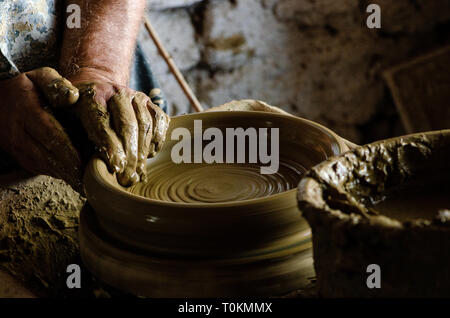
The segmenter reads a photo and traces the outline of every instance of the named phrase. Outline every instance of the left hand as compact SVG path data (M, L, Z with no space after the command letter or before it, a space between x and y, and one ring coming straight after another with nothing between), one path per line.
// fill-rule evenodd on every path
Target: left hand
M79 95L78 89L53 69L48 67L44 67L20 74L10 79L0 81L0 148L16 160L24 169L35 174L44 174L65 180L78 192L82 189L81 180L82 174L80 157L63 127L53 115L52 109L67 109L77 102Z
M120 85L111 80L106 72L90 68L82 68L74 75L68 79L79 89L80 97L74 109L81 121L91 141L96 145L97 149L111 171L116 173L119 183L123 186L130 186L146 178L145 165L147 158L155 155L160 149L164 142L170 119L159 107L153 104L148 96L143 93L135 91L125 86Z

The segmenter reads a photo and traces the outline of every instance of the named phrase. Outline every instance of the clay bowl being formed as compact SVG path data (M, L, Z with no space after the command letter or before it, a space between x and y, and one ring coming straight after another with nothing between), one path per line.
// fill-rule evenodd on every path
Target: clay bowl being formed
M328 129L313 122L296 117L260 112L215 112L184 115L173 118L167 134L168 139L158 155L148 161L149 180L147 184L125 189L119 185L114 175L110 174L102 160L94 159L89 165L85 175L85 187L88 201L95 211L100 225L108 235L131 246L147 251L175 255L203 257L231 257L258 255L296 244L301 250L310 239L310 230L306 222L298 214L295 188L303 172L327 158L341 153L349 149L345 140ZM175 164L171 158L171 149L179 141L170 139L173 130L178 127L188 128L194 136L194 120L202 120L202 128L217 127L225 133L225 128L279 128L280 152L280 170L276 175L261 175L259 171L242 164L236 169L237 165L221 164Z
M158 155L147 163L149 175L147 181L127 189L120 186L115 176L109 173L102 160L92 159L85 174L85 187L88 203L81 213L80 230L80 251L84 263L96 277L112 286L137 295L153 297L189 297L258 296L282 295L308 285L313 277L311 230L306 221L301 217L297 207L296 187L301 176L307 169L328 158L349 150L348 143L328 129L309 121L291 116L262 112L239 111L191 114L172 118L168 133L168 139ZM182 127L194 132L194 120L202 120L202 128L215 127L226 133L226 128L279 128L280 169L276 175L264 175L260 174L260 165L236 164L176 164L172 161L171 150L179 140L170 140L174 129Z
M450 129L390 139L363 146L317 165L302 178L298 188L299 207L312 228L314 264L318 279L317 284L320 295L326 297L450 297L450 191L449 181L450 173Z

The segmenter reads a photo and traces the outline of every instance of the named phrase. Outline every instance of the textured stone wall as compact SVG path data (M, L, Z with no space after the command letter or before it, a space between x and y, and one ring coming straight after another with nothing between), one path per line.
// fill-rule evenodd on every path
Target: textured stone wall
M207 107L216 106L234 99L254 98L282 108L292 113L324 124L343 136L357 142L364 142L401 134L403 130L387 89L380 75L381 70L449 42L450 0L332 0L156 0L150 2L148 15L169 50L203 104ZM140 38L157 74L175 114L189 112L189 105L146 33L142 30ZM365 26L366 8L369 3L378 3L382 10L382 29L372 31Z

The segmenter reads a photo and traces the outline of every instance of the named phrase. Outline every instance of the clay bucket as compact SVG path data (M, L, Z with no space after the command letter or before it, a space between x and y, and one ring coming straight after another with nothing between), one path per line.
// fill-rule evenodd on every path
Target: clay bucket
M449 185L450 171L450 129L405 136L372 143L323 162L312 169L302 178L298 188L299 207L311 226L313 235L314 266L318 277L318 292L325 297L450 297L450 189ZM367 281L371 273L379 269L367 269L371 263L379 266L381 288L368 288ZM377 283L374 276L370 282Z
M92 159L85 174L85 189L89 203L95 211L100 227L111 237L131 247L147 252L173 256L212 258L228 258L262 256L289 249L289 253L309 249L311 245L310 227L298 212L295 188L281 193L256 198L230 202L202 203L170 202L148 198L131 193L117 183L115 176L109 173L103 161L99 159ZM173 118L167 135L169 140L173 130L178 127L188 128L193 134L194 120L202 120L203 129L210 127L216 127L221 129L238 127L279 128L280 156L287 159L294 166L305 171L328 158L349 150L348 142L321 125L301 118L262 112L244 112L215 112L184 115ZM155 158L148 161L149 168L171 162L171 149L177 141L168 140L161 151ZM210 170L205 178L210 180L221 179ZM190 169L194 166L181 164L186 169Z

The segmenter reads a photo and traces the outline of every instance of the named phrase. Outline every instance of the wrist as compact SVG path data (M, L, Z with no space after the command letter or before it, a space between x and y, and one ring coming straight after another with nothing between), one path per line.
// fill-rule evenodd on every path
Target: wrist
M94 67L80 67L70 74L67 75L68 80L74 85L76 86L77 84L89 82L107 82L121 85L125 86L127 80L119 76L110 70Z

